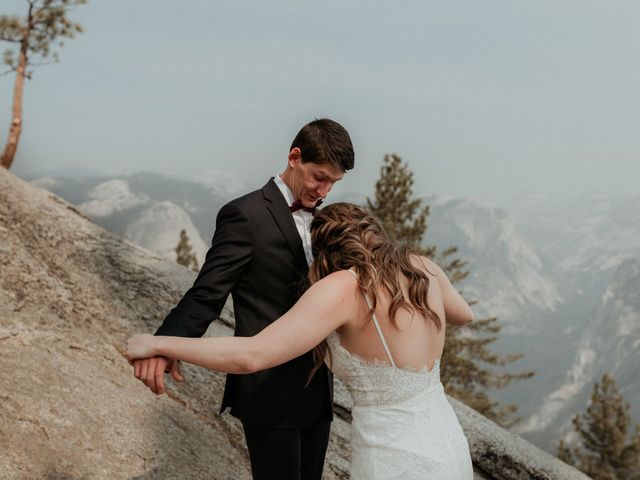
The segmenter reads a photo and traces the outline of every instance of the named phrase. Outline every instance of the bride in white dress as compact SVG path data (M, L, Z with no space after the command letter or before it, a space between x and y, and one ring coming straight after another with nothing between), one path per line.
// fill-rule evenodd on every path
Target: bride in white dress
M324 360L353 396L351 478L355 480L419 479L472 480L473 474L467 441L440 382L439 365L447 323L464 324L474 319L471 310L438 266L426 258L411 254L391 243L377 220L365 210L352 204L338 203L323 208L314 218L311 227L314 256L309 275L312 285L288 312L253 337L188 338L134 335L127 344L128 360L160 355L228 373L249 373L279 365L314 348L318 366Z

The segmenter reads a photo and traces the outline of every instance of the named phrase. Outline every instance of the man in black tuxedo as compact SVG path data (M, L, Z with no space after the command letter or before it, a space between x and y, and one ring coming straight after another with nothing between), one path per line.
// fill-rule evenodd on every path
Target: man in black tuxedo
M349 134L340 124L328 119L318 119L304 126L291 144L286 171L272 179L262 188L229 202L219 211L211 247L193 285L166 318L155 335L202 337L211 322L218 317L230 292L233 299L237 336L253 336L287 311L303 293L309 264L312 260L309 227L315 207L354 164L354 153ZM332 417L332 375L323 365L308 383L308 377L314 365L313 356L310 352L280 366L253 374L227 376L221 412L230 406L232 414L242 421L254 479L321 479ZM177 363L162 356L134 362L135 376L141 380L157 395L164 392L164 373L170 371L175 379L182 380Z

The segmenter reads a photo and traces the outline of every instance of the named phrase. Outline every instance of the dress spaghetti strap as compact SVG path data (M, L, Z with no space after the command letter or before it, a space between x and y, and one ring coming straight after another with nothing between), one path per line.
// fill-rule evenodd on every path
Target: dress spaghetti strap
M375 313L372 311L372 317L375 327L383 346L387 356L392 366L396 368L396 364L392 356L387 343L383 334ZM364 297L368 307L371 311L372 309L371 304L367 295L363 290ZM357 275L352 269L347 270L352 273L357 280Z

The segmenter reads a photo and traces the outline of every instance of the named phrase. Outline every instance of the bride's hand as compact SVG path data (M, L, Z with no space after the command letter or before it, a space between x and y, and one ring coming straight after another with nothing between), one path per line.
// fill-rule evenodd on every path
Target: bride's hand
M136 359L152 357L156 355L155 348L156 347L155 342L156 338L152 335L148 334L135 334L127 341L126 357L130 362Z

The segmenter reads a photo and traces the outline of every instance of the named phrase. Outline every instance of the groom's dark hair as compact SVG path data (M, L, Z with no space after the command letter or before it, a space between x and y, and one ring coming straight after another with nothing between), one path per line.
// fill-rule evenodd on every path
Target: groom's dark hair
M300 149L303 163L311 162L316 163L329 163L334 167L346 172L354 167L354 153L352 143L349 135L346 129L338 123L330 119L324 118L317 119L305 125L298 133L292 143L290 150L296 147Z

